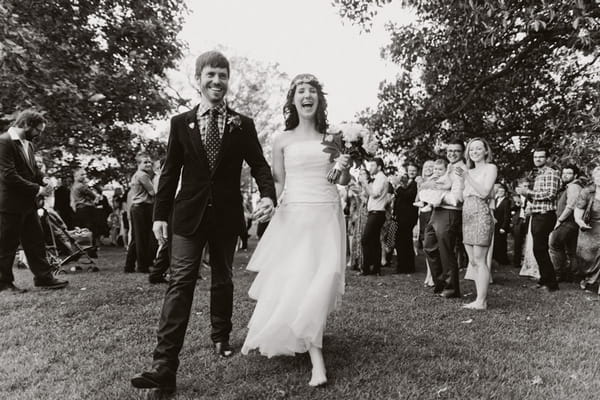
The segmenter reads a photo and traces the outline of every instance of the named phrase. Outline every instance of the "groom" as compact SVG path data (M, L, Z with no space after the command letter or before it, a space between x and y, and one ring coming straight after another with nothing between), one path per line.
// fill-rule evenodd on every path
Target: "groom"
M260 190L261 198L254 216L259 221L268 220L273 212L276 196L273 179L259 142L253 120L230 109L225 102L230 72L228 60L219 52L212 51L201 54L197 59L195 75L201 92L201 102L192 110L172 118L166 158L160 178L155 201L153 230L161 246L167 241L167 222L172 212L173 235L172 240L171 277L162 308L152 370L137 375L131 380L135 388L156 388L170 393L176 389L176 372L179 365L179 356L188 323L202 252L205 245L209 244L211 272L211 290L210 295L211 337L216 355L228 357L234 354L229 342L233 301L232 265L237 238L246 230L240 188L240 177L243 160L247 162ZM175 195L181 174L181 190Z

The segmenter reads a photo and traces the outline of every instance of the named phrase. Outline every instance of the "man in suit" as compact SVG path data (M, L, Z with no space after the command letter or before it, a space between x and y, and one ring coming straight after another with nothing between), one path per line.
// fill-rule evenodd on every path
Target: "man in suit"
M50 289L58 289L66 287L69 282L56 279L52 276L51 267L46 260L44 235L37 211L36 197L49 194L52 188L43 184L43 176L34 159L34 149L31 141L43 132L46 122L41 114L32 110L25 110L20 113L8 131L0 136L0 291L9 291L20 293L26 291L15 286L12 266L19 243L21 243L29 264L30 269L34 276L34 286Z
M507 195L507 187L502 183L496 184L496 206L494 212L494 217L496 221L495 228L495 235L493 251L493 258L499 263L503 265L509 264L507 252L507 236L510 229L511 211L511 202Z
M247 162L256 181L261 195L254 217L261 221L271 218L276 200L276 193L270 168L264 157L252 119L233 111L225 102L230 72L229 62L221 53L212 51L200 55L196 62L196 76L201 94L201 103L192 110L172 118L165 164L160 176L158 190L155 201L153 230L160 244L167 242L169 216L172 222L172 246L171 277L165 297L159 324L157 345L154 352L153 369L132 378L132 386L139 388L157 388L164 392L173 392L176 386L176 372L179 365L179 355L187 328L198 271L204 246L208 243L210 251L211 276L210 310L212 330L211 335L215 353L224 358L234 354L229 342L233 301L232 264L237 238L245 229L240 182L242 162ZM181 174L181 191L175 196Z

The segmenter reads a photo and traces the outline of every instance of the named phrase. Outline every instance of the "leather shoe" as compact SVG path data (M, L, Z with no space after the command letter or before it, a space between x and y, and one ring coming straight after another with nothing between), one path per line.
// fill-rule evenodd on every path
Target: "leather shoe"
M540 288L544 291L547 292L553 292L559 290L559 289L558 285L552 286L548 286L544 285Z
M34 284L36 287L40 287L46 289L61 289L67 286L68 285L68 281L60 280L53 277L49 278L41 279L34 279Z
M214 344L214 348L215 354L225 358L231 357L234 353L233 349L231 347L228 342L215 342Z
M459 298L460 296L459 294L452 290L443 290L440 294L441 297L448 298Z
M167 280L162 276L155 277L151 276L149 278L149 283L153 284L157 284L168 283L169 281Z
M171 372L166 367L149 371L146 371L134 376L131 380L131 383L133 387L141 389L158 389L166 393L173 393L176 389L176 374Z
M9 291L15 293L24 293L28 291L25 289L20 288L16 286L11 282L12 283L0 283L0 292L3 291Z

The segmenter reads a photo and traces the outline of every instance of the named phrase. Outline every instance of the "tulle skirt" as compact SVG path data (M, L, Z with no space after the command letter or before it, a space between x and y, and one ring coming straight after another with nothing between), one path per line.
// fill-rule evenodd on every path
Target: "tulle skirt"
M322 347L322 338L328 314L339 305L344 289L344 275L346 260L345 224L340 203L301 203L281 204L260 241L246 269L259 272L249 290L250 297L258 301L248 326L249 330L241 353L246 354L253 349L258 349L262 355L270 357L278 355L292 355L305 352L311 347Z

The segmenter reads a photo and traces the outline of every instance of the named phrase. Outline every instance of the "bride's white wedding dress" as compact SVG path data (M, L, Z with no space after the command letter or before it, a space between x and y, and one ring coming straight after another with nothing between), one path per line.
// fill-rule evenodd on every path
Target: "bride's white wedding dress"
M344 276L346 260L345 225L337 186L328 182L326 176L333 165L320 141L310 141L290 142L284 149L285 188L281 202L259 243L246 269L259 272L249 290L250 297L258 301L248 326L249 331L242 349L243 355L256 348L265 356L288 355L306 352L312 346L322 348L322 338L328 314L339 304L344 290Z

